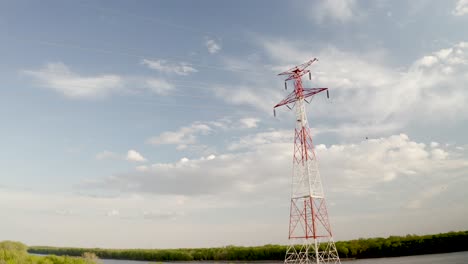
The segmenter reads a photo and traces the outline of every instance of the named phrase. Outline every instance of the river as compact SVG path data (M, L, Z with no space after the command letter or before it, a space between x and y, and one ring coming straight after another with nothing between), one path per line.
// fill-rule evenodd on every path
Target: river
M398 257L390 258L384 258L368 259L356 260L342 261L342 263L351 264L431 264L435 263L452 264L468 264L468 251L464 252L460 252L440 254L423 255L415 256ZM151 263L148 261L138 261L116 260L101 260L103 264L144 264ZM231 263L229 262L173 262L171 263L186 264L203 264L226 263ZM273 264L278 264L283 262L252 262L250 263ZM241 261L236 263L242 263Z

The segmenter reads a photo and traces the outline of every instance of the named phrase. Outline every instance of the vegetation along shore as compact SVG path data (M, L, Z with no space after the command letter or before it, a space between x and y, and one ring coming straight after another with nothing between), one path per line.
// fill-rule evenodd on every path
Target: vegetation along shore
M111 249L89 248L73 248L34 246L28 248L28 253L45 254L50 254L64 256L81 256L85 253L93 253L100 258L109 259L143 260L148 261L239 261L283 260L286 249L285 245L263 245L265 246L248 247L230 246L215 248L194 248L172 249ZM438 253L444 253L462 251L468 251L468 231L461 231L438 234L418 236L417 235L397 236L391 236L387 238L375 238L361 239L346 241L338 241L336 244L340 257L345 258L370 258L404 256ZM62 262L65 263L83 263L81 262Z
M95 264L94 259L96 259L94 255L89 253L83 254L83 257L79 257L65 256L56 256L52 255L48 256L38 256L30 255L27 251L27 246L21 243L17 242L8 241L0 242L0 264Z

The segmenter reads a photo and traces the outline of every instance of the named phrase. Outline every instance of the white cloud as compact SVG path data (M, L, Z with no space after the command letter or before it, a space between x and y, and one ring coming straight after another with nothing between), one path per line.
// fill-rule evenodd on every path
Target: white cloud
M452 12L453 15L458 16L462 16L468 14L468 0L458 0L455 8Z
M221 49L221 44L217 41L213 39L207 39L205 43L206 46L209 52L209 53L213 54L218 53Z
M294 42L278 40L259 39L258 42L272 62L271 76L304 61L304 58L317 58L321 60L311 65L312 81L304 79L304 87L330 87L330 100L323 95L317 95L307 110L313 113L312 119L324 117L327 121L323 127L315 127L320 132L331 132L347 138L361 138L387 135L400 132L409 126L415 127L443 121L454 124L468 118L468 108L465 103L468 99L468 91L463 84L468 82L468 44L464 42L422 56L405 67L386 66L385 52L372 52L358 55L331 47L324 48L316 53L307 52L309 45ZM254 78L238 73L239 77L245 77L246 81L241 85L229 85L212 87L215 96L230 104L246 106L261 110L271 115L273 105L283 99L289 91L283 91L281 80L264 81L263 78ZM291 114L285 109L276 111L280 120L284 114L290 118Z
M146 81L146 85L150 91L151 91L159 95L165 95L169 94L169 92L175 89L174 85L170 83L165 80L157 78L148 78Z
M120 215L120 212L118 210L114 209L109 211L106 213L107 216L112 217L116 217Z
M105 150L105 151L100 152L96 154L95 158L98 160L113 159L119 159L120 157L117 153Z
M431 155L434 160L443 160L447 158L449 154L445 151L441 149L437 148L436 148L431 151Z
M440 148L436 151L429 144L413 141L405 133L388 137L365 140L353 143L330 145L318 145L316 149L321 175L330 206L331 220L339 239L354 238L363 234L367 236L402 234L409 232L419 232L426 233L439 232L438 228L449 229L466 229L466 214L454 213L460 210L466 212L464 195L466 183L465 173L468 168L468 153L460 153L456 146ZM275 228L261 234L270 241L282 241L281 232L271 233L271 230L284 230L287 226L286 218L288 213L287 203L289 199L292 162L292 131L270 131L252 134L232 143L231 152L193 159L184 158L174 162L153 164L147 171L114 175L86 188L102 193L111 190L123 193L145 195L184 196L187 200L184 204L191 212L203 210L203 214L209 217L225 217L219 210L239 211L235 224L247 228L245 220L275 223ZM427 213L428 208L451 216L451 220L440 227L441 218L417 229L414 221L422 220ZM356 233L347 227L357 225L364 219L374 221L374 225L365 227ZM413 221L404 221L388 226L388 216L396 219L412 217ZM189 223L197 218L186 211L185 220ZM194 200L201 201L203 205L192 206ZM222 240L231 239L227 233ZM374 218L378 216L383 218L378 221ZM383 232L377 229L391 229ZM439 153L448 153L440 157ZM168 210L170 216L174 210Z
M444 180L444 175L454 168L462 170L468 166L468 160L459 158L447 159L449 156L447 152L441 149L436 149L430 148L425 144L411 141L405 133L384 138L364 140L359 144L334 145L327 147L321 147L317 151L321 165L326 174L338 176L337 182L352 189L369 189L379 183L391 181L401 178L410 177L419 180L425 175L432 174L431 177L438 178L438 180Z
M147 161L140 153L134 150L129 150L126 155L116 153L116 152L109 151L105 150L96 154L95 158L98 160L114 159L115 160L125 160L135 162L143 162Z
M191 233L184 230L190 223L178 224L173 222L174 218L179 218L189 213L212 207L209 200L195 199L179 195L169 196L159 196L123 195L108 197L79 195L72 191L66 193L19 191L10 189L0 191L0 208L9 212L9 217L5 220L9 227L0 227L0 232L5 236L15 238L29 244L47 244L54 245L62 243L69 245L80 246L118 247L123 248L132 244L141 247L162 247L167 244L167 240L163 241L154 240L154 236L148 234L148 230L162 234L169 234L175 230L187 234ZM128 234L118 234L114 231L126 228L131 232ZM171 242L170 247L184 246L175 240ZM38 228L32 231L26 228L34 224ZM186 246L196 246L195 240L186 244ZM128 221L135 223L128 227ZM198 227L204 230L204 225ZM155 227L154 221L159 222ZM173 231L167 231L168 227ZM97 229L99 234L95 235ZM146 220L151 218L151 222ZM69 208L73 208L72 212Z
M140 165L135 168L137 171L144 172L149 170L149 167L145 165Z
M325 19L329 18L331 20L335 20L343 23L351 20L357 16L356 11L356 0L319 0L313 7L313 14L311 17L317 21L317 22L322 23Z
M174 220L184 215L183 212L165 211L144 211L143 213L143 217L146 219L154 220L154 219L158 220L161 219L169 219Z
M278 102L281 99L280 92L272 90L270 85L267 89L266 86L260 86L253 84L252 86L243 85L238 86L236 85L217 85L212 87L212 92L213 90L215 96L231 104L236 105L248 105L266 112L271 113L273 104L272 105L272 101L265 98L266 96L276 98ZM261 91L265 91L266 89L269 93L261 93ZM251 89L253 85L254 86L259 89Z
M4 219L5 225L0 226L0 233L8 237L14 237L29 244L52 244L63 243L75 246L88 246L91 238L95 247L171 247L215 246L229 244L247 244L286 243L284 232L287 228L288 205L290 190L292 143L292 131L282 131L267 131L246 136L231 144L238 146L235 153L230 152L150 165L143 172L121 173L88 184L81 190L92 195L80 196L76 192L56 193L35 193L0 188L0 209L9 212L9 217ZM443 160L433 155L434 148L428 143L417 142L402 133L393 136L335 145L318 145L316 149L323 181L328 199L332 224L339 239L355 238L364 235L380 235L379 231L388 228L383 235L417 232L427 233L453 229L466 229L468 212L466 207L465 188L467 182L465 176L468 165L468 153L453 146L435 147L449 154ZM167 237L184 235L185 239L181 245L180 239L168 240L154 240L154 236L148 234L148 230ZM364 220L373 220L373 225L364 227L357 232L347 227L357 225ZM427 214L437 218L426 223L422 229L413 229ZM129 228L125 235L114 231L122 228ZM256 222L267 223L268 228L251 224ZM32 231L27 228L32 222L38 227ZM212 222L200 222L200 214ZM258 240L248 234L254 232L262 238ZM395 220L390 226L387 221L390 216ZM73 208L73 215L68 215L69 208ZM429 214L429 209L440 213ZM96 236L96 229L102 235Z
M127 153L126 159L129 161L138 162L146 162L147 160L138 152L134 150L129 150Z
M166 131L152 137L147 140L148 143L154 145L176 145L176 150L186 150L189 146L193 150L204 150L205 154L209 153L213 150L206 147L208 146L199 144L198 140L200 136L206 136L220 131L233 130L240 130L254 128L258 126L259 119L250 117L244 117L246 118L241 118L237 121L233 122L230 118L224 118L214 121L198 121L194 122L189 125L181 127L174 131Z
M157 136L151 138L147 140L150 144L154 145L171 144L177 145L177 149L183 149L187 147L187 145L194 144L197 142L197 135L206 135L210 133L212 129L208 124L196 122L188 126L182 127L175 131L170 131L164 132Z
M164 73L171 74L175 74L179 75L184 76L188 75L192 73L198 72L198 70L193 67L188 63L184 62L176 63L170 63L164 60L155 60L143 59L141 63L145 65L151 69Z
M266 196L275 194L270 192L288 186L291 165L291 155L292 135L291 131L272 131L253 134L245 137L230 145L229 150L237 152L192 159L185 158L173 163L156 163L143 173L134 173L110 177L101 184L107 188L114 188L130 192L143 193L185 195L215 195L219 193L239 193L255 191ZM383 138L364 140L358 143L326 146L322 144L316 148L321 170L324 180L332 186L333 191L340 192L345 190L349 194L360 194L373 191L377 186L391 182L399 182L403 179L409 178L419 181L425 178L426 184L430 179L436 181L444 181L448 179L445 175L449 174L451 179L461 175L468 166L468 158L455 155L455 148L447 149L433 148L426 144L413 141L405 134L401 134Z
M452 122L468 118L468 108L465 103L468 99L468 93L463 84L468 82L468 44L464 42L459 43L451 47L439 50L418 59L405 68L393 68L382 63L383 59L365 55L357 55L330 47L324 49L316 53L303 52L305 46L299 43L277 40L270 40L260 39L260 43L274 63L273 72L280 72L309 58L317 57L321 60L311 66L312 74L312 81L304 80L304 86L309 87L330 87L330 100L326 100L323 96L319 96L313 101L314 114L318 116L325 116L334 123L343 124L344 120L350 124L357 124L361 127L372 127L372 131L393 131L397 131L409 124L438 122L442 120ZM238 87L220 88L215 91L215 95L232 104L247 105L270 112L274 104L286 96L286 91L278 100L278 94L271 90L271 85L255 85ZM276 81L277 91L281 92L281 81ZM363 137L368 135L363 130Z
M275 144L279 142L285 143L288 142L292 144L293 140L294 132L289 130L273 130L275 131L261 132L243 137L236 141L232 142L228 147L230 151L243 149L245 152L245 149L249 149L253 148L257 146L261 146L271 144Z
M260 120L257 118L243 118L239 120L239 121L243 127L248 128L256 128Z
M407 204L407 208L412 209L417 209L422 207L424 203L425 202L426 202L430 199L439 195L445 191L447 190L448 184L440 184L442 185L437 185L423 191L424 192L417 193L416 198L414 198Z
M98 185L104 188L115 188L124 191L139 193L145 193L194 196L215 195L223 193L235 196L241 193L250 192L254 189L258 189L268 187L268 184L279 179L274 175L279 175L283 172L289 171L283 162L276 163L274 161L281 157L281 161L285 161L284 156L290 157L289 153L279 153L272 157L269 155L259 155L267 150L271 153L275 153L281 145L274 145L270 147L263 145L260 151L252 151L247 153L237 154L224 154L222 155L202 157L198 159L190 159L184 158L176 162L170 163L159 163L153 164L148 172L143 173L137 172L108 178ZM265 178L266 174L271 176Z
M35 78L41 86L58 92L70 98L91 98L102 97L117 92L123 88L123 81L121 76L112 74L89 76L82 76L70 70L68 66L60 62L55 63L48 63L42 69L36 70L24 70L23 73Z
M57 215L68 216L69 216L74 214L73 210L67 209L59 209L55 211Z
M387 122L383 123L363 122L356 121L353 123L342 123L334 125L329 126L325 126L313 127L312 130L315 135L325 133L329 133L336 134L343 138L357 138L364 139L370 137L372 137L389 134L389 133L401 130L403 126L400 122Z

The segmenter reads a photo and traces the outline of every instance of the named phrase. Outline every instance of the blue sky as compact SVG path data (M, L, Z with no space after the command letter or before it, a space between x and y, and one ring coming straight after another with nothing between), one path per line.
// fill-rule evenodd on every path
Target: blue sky
M286 243L292 152L293 114L285 108L272 115L272 106L286 96L282 79L275 74L315 57L320 61L312 66L312 81L305 80L306 87L329 87L332 99L316 96L308 110L336 239L441 232L468 228L465 190L468 165L468 106L468 38L468 1L318 1L247 1L243 2L195 1L140 1L136 4L128 1L6 1L0 2L0 81L0 145L0 215L4 222L0 227L2 238L38 245L121 247L192 247Z

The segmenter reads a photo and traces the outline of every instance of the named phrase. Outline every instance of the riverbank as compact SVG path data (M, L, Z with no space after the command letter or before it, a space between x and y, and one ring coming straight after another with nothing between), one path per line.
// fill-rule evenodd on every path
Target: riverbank
M215 248L194 248L172 249L112 249L90 248L77 248L34 246L28 247L28 252L39 254L46 254L76 256L80 256L87 251L96 254L99 258L108 259L142 260L147 261L270 261L283 260L286 249L285 245L264 245L266 246L249 247L231 246ZM343 258L371 258L405 256L464 251L468 251L468 231L462 231L458 232L453 232L420 236L413 235L401 236L391 236L387 238L371 238L336 242L339 255Z
M63 256L61 257L49 255L50 256L35 256L28 254L27 250L27 246L21 243L17 242L8 241L0 242L0 263L10 264L21 264L25 263L32 264L95 264L94 260L86 256L78 258L78 257Z

